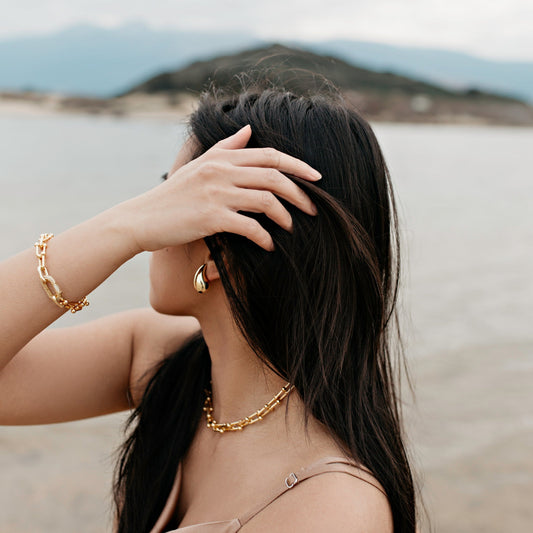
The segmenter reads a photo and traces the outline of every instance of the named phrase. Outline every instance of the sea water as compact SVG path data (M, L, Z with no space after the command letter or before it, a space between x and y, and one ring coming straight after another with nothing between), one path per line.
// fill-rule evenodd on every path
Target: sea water
M455 531L454 513L457 508L470 533L503 530L490 513L492 499L500 500L498 479L487 482L463 465L477 464L483 472L486 464L504 464L508 455L489 454L491 442L526 459L515 464L507 460L504 475L525 475L530 453L526 443L533 424L529 411L528 378L531 368L533 282L531 276L533 261L533 129L467 126L377 124L373 125L389 166L398 204L403 255L400 311L409 357L417 370L421 408L419 428L414 431L416 456L420 456L437 517L443 525L442 532ZM177 118L163 121L89 116L5 116L0 116L0 260L32 245L42 231L57 233L158 184L162 174L169 170L184 138L186 128ZM40 533L76 531L80 533L109 530L112 452L122 439L120 428L128 412L65 424L0 429L0 530L7 533L32 530ZM77 324L125 309L148 305L148 254L141 254L116 272L90 295L91 306L76 315L67 314L57 322L58 327ZM468 526L471 517L480 515L478 528ZM522 477L516 494L526 494ZM482 501L469 495L487 494ZM446 529L448 515L454 522Z
M386 157L397 198L403 249L402 301L406 332L411 338L410 355L429 355L435 350L453 349L465 343L500 341L532 336L530 303L533 299L533 129L468 126L375 124L374 128ZM41 232L59 232L115 204L145 191L159 183L161 174L169 170L186 134L184 125L178 118L164 121L71 115L67 116L0 116L0 226L2 238L0 258L4 258L32 244ZM144 254L121 269L91 296L91 307L76 316L62 319L61 324L86 321L111 312L148 304L148 256Z

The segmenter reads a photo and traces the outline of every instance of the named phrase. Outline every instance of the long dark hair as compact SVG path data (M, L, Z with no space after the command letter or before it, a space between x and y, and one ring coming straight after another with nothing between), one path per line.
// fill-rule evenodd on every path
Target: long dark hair
M397 211L389 174L379 145L369 124L337 94L298 95L281 89L271 88L226 95L211 91L204 94L190 120L190 130L199 144L198 156L248 123L253 132L248 147L272 147L303 160L321 172L324 178L315 184L292 176L318 207L318 216L309 216L283 200L293 219L294 230L290 234L263 215L253 214L272 235L276 251L267 252L244 237L224 232L205 239L216 264L235 319L247 341L260 359L280 376L294 384L305 405L305 424L310 414L325 425L339 444L363 465L370 469L385 489L392 509L395 531L414 533L416 524L415 491L402 431L396 374L403 349L396 306L400 276L400 243ZM116 471L115 494L120 533L149 532L163 509L179 463L187 451L201 417L204 393L210 378L210 358L205 342L200 334L160 364L127 426L133 428L122 449Z

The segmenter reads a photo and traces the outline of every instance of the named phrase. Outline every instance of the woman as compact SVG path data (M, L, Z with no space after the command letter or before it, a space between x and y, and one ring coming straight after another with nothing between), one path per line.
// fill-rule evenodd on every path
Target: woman
M205 95L190 120L191 134L163 184L56 237L42 236L37 246L1 264L0 288L10 308L2 310L2 356L0 422L7 424L49 423L95 416L135 407L115 475L116 532L298 531L415 532L415 508L413 482L403 443L390 355L399 275L398 229L393 192L381 152L370 126L338 96L299 96L273 88L230 96ZM125 261L142 251L151 251L151 310L132 311L63 330L42 331L68 308L75 312L87 305L84 297Z

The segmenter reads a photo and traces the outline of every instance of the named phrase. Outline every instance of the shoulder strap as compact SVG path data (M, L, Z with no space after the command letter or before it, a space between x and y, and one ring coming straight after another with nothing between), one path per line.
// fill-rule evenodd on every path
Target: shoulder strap
M329 456L318 460L310 465L302 468L296 472L292 472L284 479L284 483L279 486L275 489L274 493L259 505L239 518L241 525L243 525L286 492L307 479L311 477L329 472L344 472L365 482L374 487L386 496L382 488L376 484L356 473L355 469L366 473L372 475L367 469L357 464L352 460L342 457Z

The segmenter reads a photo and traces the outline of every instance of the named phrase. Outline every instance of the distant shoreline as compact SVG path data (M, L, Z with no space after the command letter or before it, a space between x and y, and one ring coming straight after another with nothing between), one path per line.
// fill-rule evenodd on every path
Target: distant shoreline
M67 115L78 114L93 116L107 116L121 118L152 118L162 120L184 120L193 110L197 99L192 97L183 98L175 105L169 105L167 98L137 95L113 99L102 99L71 96L53 93L0 92L0 116L5 114L26 116L47 115Z
M409 96L397 94L381 95L364 93L346 92L344 96L354 104L369 121L376 122L415 124L449 124L499 126L533 126L533 107L521 103L497 105L493 102L479 102L475 104L443 99L433 99L425 95ZM24 116L78 114L94 116L112 116L116 117L182 121L193 111L197 101L197 96L185 93L152 95L139 93L114 98L104 99L65 95L56 93L18 92L6 92L0 92L0 115L15 115Z

